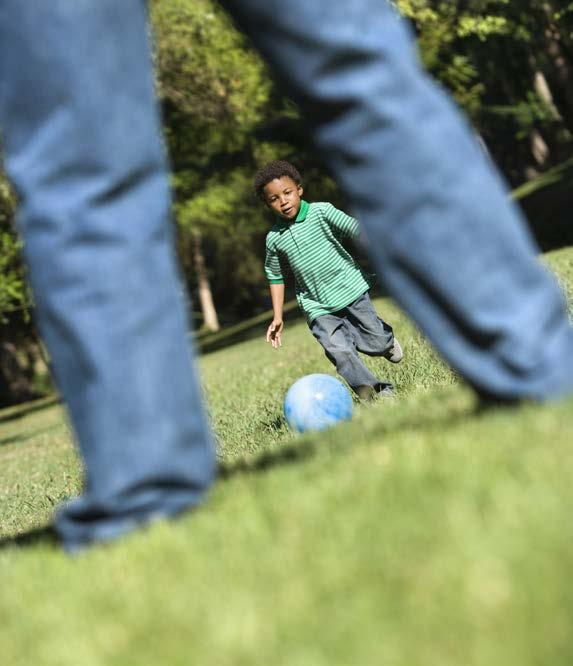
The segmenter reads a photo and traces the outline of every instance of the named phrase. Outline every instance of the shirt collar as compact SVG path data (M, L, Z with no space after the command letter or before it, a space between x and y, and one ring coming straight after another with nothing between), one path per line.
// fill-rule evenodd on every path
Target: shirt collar
M305 220L307 215L307 214L310 204L304 200L301 200L301 205L297 216L295 220L295 222L301 222Z
M303 222L306 218L310 205L309 203L304 200L301 200L301 204L297 216L294 220L290 221L280 218L277 214L277 218L275 221L276 228L281 230L286 230L289 226L291 224L298 222Z

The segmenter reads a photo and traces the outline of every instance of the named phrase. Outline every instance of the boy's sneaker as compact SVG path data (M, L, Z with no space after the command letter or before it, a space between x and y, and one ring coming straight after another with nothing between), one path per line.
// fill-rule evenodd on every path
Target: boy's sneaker
M365 385L360 386L355 389L360 401L369 402L381 397L394 397L394 388L392 384L388 383L381 383L375 386Z
M403 356L403 352L400 344L396 338L394 338L392 347L391 347L384 352L382 356L392 363L398 363L402 360Z

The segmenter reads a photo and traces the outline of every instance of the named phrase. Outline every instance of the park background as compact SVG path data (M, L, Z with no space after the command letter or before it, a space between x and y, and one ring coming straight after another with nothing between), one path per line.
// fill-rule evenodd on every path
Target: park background
M268 289L263 272L264 238L269 225L269 214L254 197L251 184L255 171L266 162L277 157L293 161L303 174L309 200L328 200L341 207L347 207L326 166L318 161L297 108L274 83L264 63L234 27L219 6L210 0L158 0L150 2L150 16L153 27L158 91L163 113L165 137L173 169L174 215L178 251L183 277L191 296L190 310L198 338L204 337L202 349L209 349L208 334L232 327L269 309ZM573 242L570 220L573 134L573 4L560 0L462 0L443 2L432 0L399 0L396 4L413 22L423 63L464 109L485 148L524 207L542 250L557 249ZM0 408L39 397L53 390L46 369L47 357L34 325L33 301L26 282L19 241L15 231L16 198L0 170Z
M4 180L0 188L0 385L0 663L4 666L184 666L197 663L236 666L570 666L573 662L573 448L573 400L485 410L392 300L379 291L375 308L397 328L407 355L399 365L367 357L366 364L396 385L396 397L356 406L353 420L325 432L296 435L287 428L281 406L287 388L303 374L334 371L293 309L279 353L263 341L269 314L261 263L268 216L251 194L251 175L262 162L278 156L292 159L306 173L308 197L346 204L313 153L296 108L275 87L262 63L214 4L205 0L160 0L149 5L155 30L157 79L174 176L176 238L185 281L191 292L204 398L217 446L219 476L202 508L70 558L63 553L50 528L56 506L81 491L83 471L63 405L50 384L14 230L14 197ZM557 277L573 320L573 240L571 236L573 6L569 3L499 0L434 2L413 0L398 3L414 21L425 65L457 97L527 215L543 252L540 259ZM200 293L215 304L221 331L202 313Z

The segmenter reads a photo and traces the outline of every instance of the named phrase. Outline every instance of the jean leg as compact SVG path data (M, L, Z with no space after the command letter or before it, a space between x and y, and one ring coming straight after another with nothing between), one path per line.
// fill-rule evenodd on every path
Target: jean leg
M327 357L335 366L337 371L354 391L363 386L382 387L384 384L370 372L358 354L352 333L348 328L346 319L335 315L324 315L315 319L310 326L312 333L324 349Z
M352 332L357 350L370 356L381 356L391 348L394 340L393 328L381 319L374 308L368 292L367 292L345 308L347 316L349 327Z
M517 208L508 200L506 188L488 162L463 119L439 88L420 70L408 29L388 3L381 0L292 0L286 5L278 0L224 0L241 28L249 34L304 112L316 145L352 204L354 213L361 220L378 274L386 287L445 357L478 391L502 398L550 398L573 391L573 336L559 288L535 257L537 250Z
M177 272L169 220L170 200L166 162L155 101L146 26L145 5L141 0L54 0L44 4L2 0L0 7L0 123L3 128L7 170L22 199L19 218L35 298L38 322L53 360L55 378L68 407L85 464L85 489L83 495L60 510L55 525L70 550L95 540L110 539L155 517L171 515L200 502L214 475L214 451L201 403L201 391L194 368L180 281Z

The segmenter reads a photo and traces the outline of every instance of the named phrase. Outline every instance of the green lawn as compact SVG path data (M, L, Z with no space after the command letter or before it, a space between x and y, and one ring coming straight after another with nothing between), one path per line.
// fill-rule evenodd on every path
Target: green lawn
M110 546L97 548L71 559L40 529L49 522L55 503L79 490L81 474L60 406L48 403L0 413L0 664L28 666L173 666L193 664L220 666L387 666L571 666L573 654L573 399L549 406L527 406L511 410L477 411L473 396L436 357L422 337L389 300L379 300L378 309L398 330L408 357L398 367L375 359L371 365L400 388L398 398L357 407L353 421L321 435L299 437L288 432L281 417L283 394L300 374L332 370L302 322L287 328L282 350L274 351L259 338L202 357L201 366L222 465L221 476L203 508L172 523L156 525ZM546 257L570 296L573 292L573 248Z

